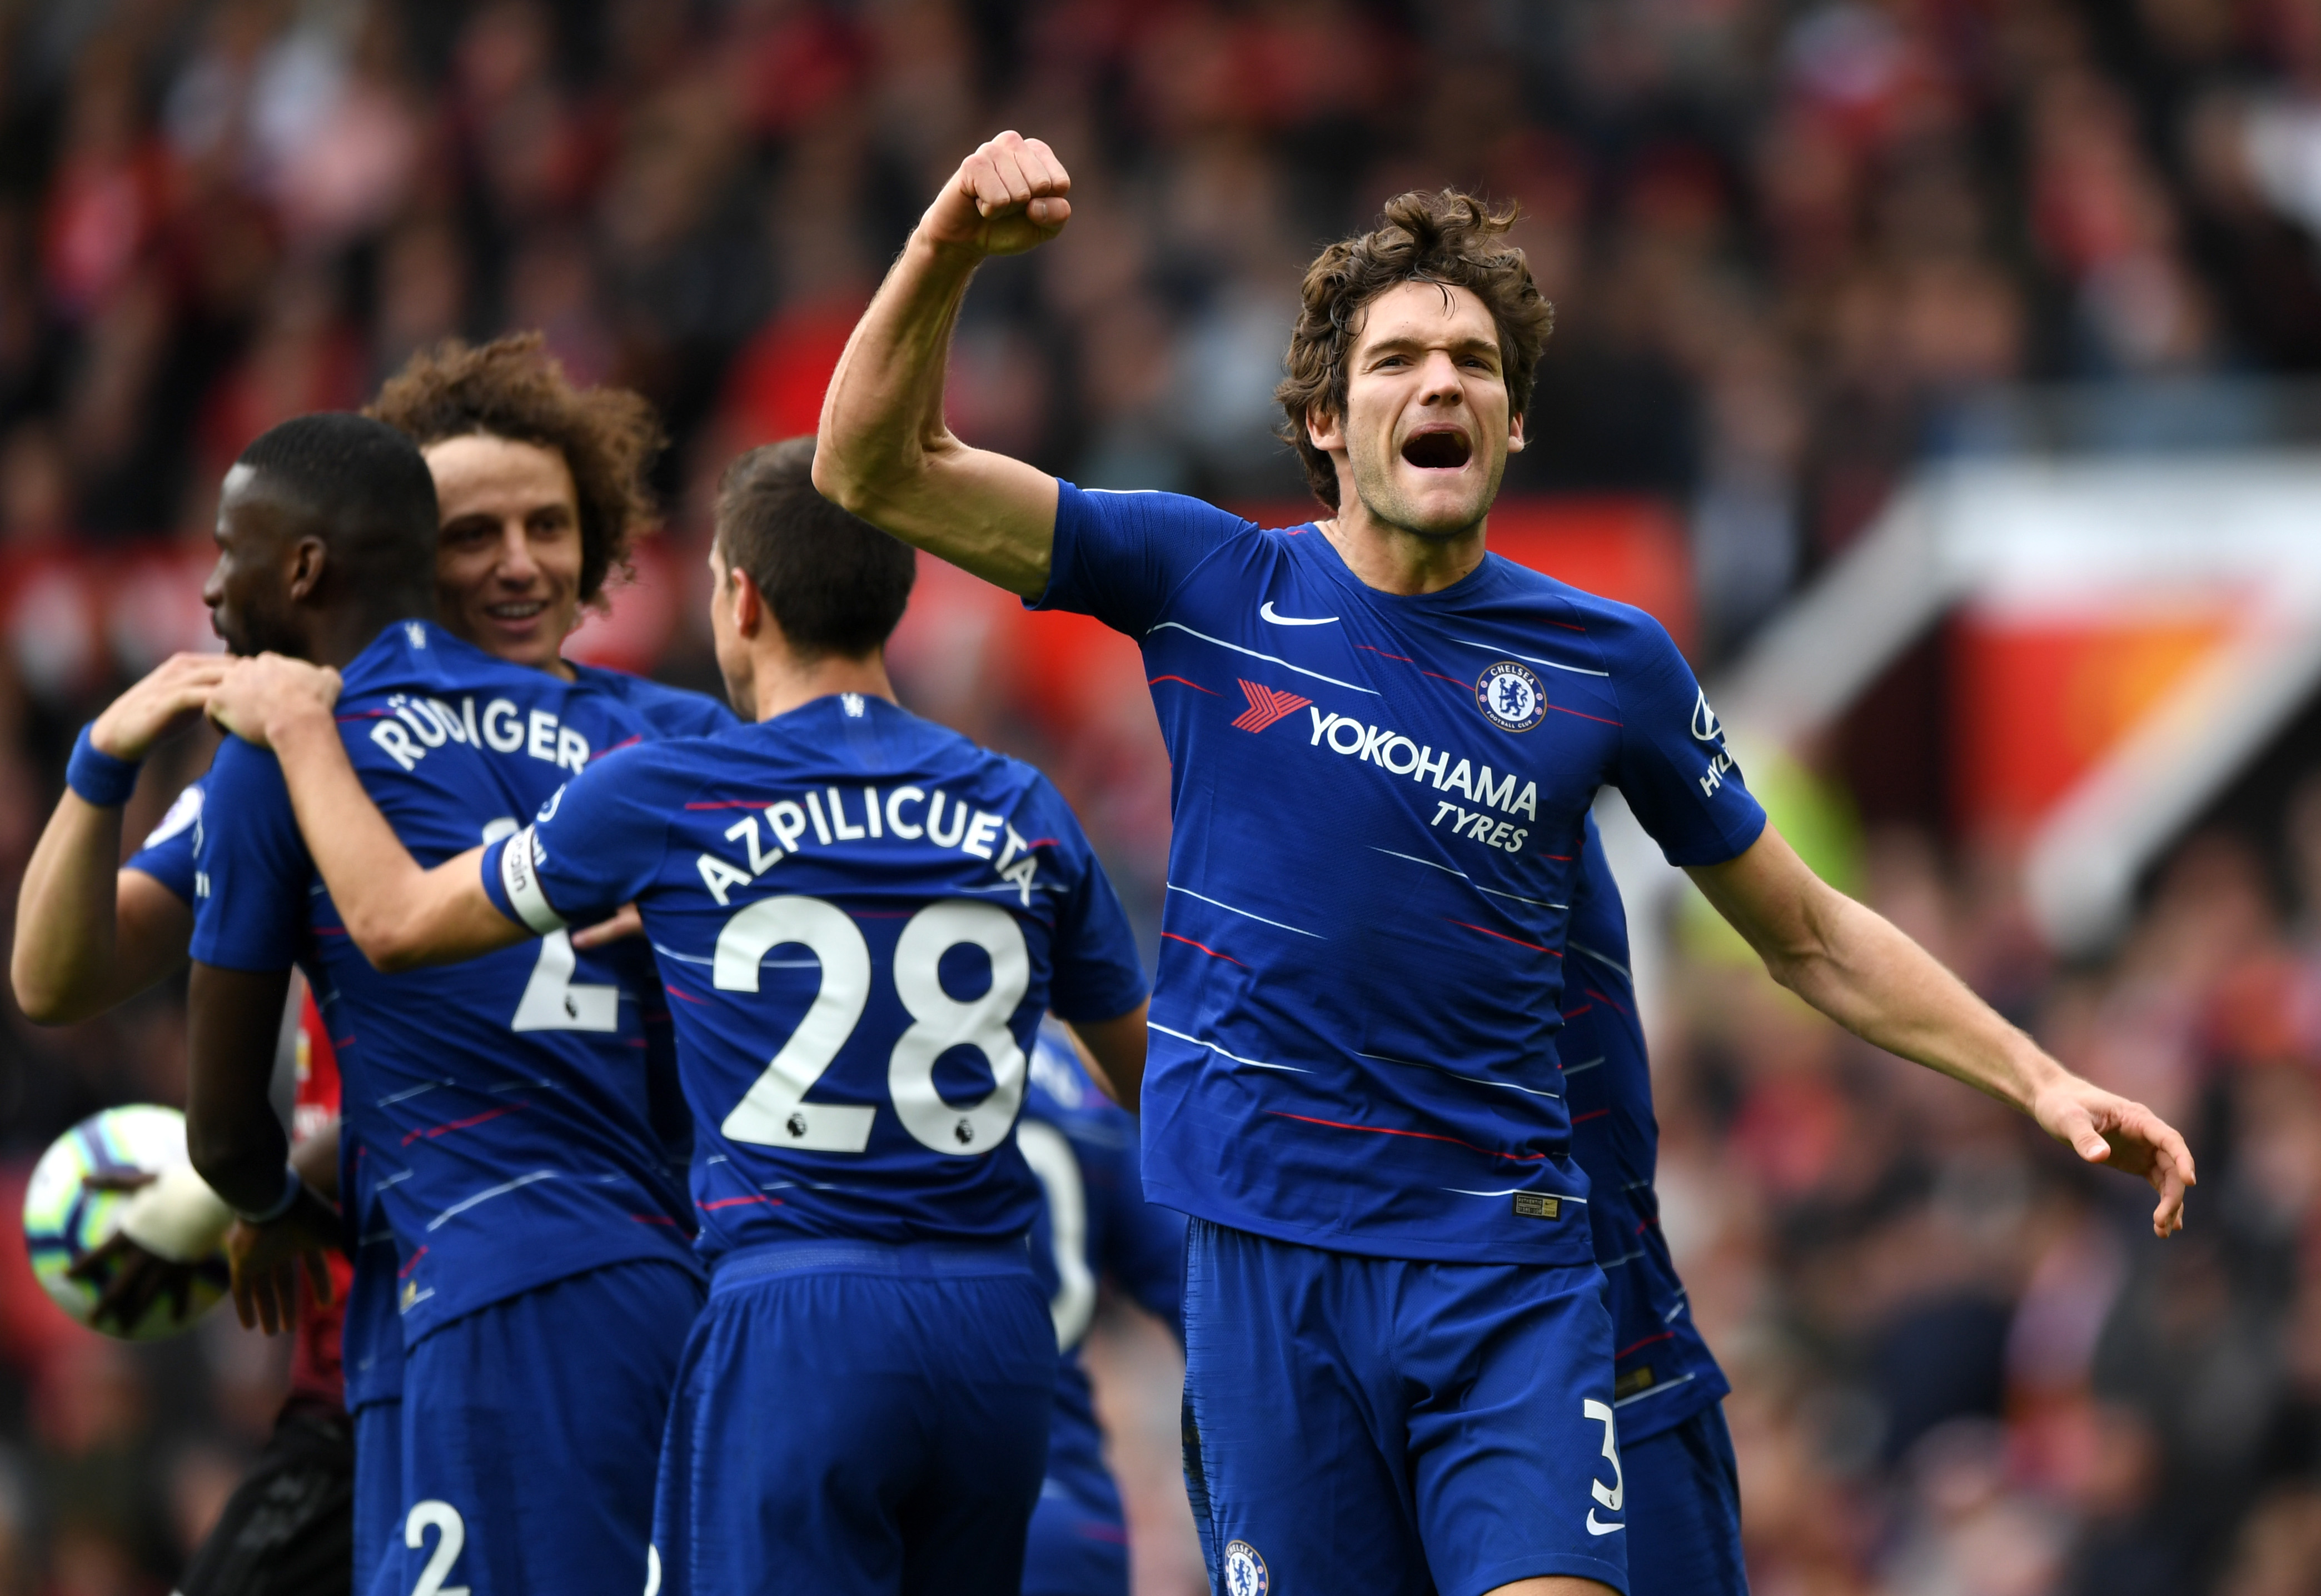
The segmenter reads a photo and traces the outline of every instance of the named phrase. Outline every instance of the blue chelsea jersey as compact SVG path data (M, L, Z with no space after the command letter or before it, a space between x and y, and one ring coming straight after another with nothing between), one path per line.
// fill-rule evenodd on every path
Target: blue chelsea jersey
M1589 1220L1615 1331L1615 1400L1621 1441L1629 1445L1674 1427L1726 1394L1730 1387L1696 1327L1661 1227L1654 1189L1658 1137L1649 1064L1629 969L1629 945L1623 902L1591 817L1587 823L1567 941L1567 977L1560 1047L1572 1125L1572 1154L1590 1180Z
M1033 1055L1019 1142L1041 1187L1042 1202L1030 1238L1033 1269L1050 1300L1060 1353L1044 1492L1062 1492L1091 1509L1119 1513L1118 1492L1104 1460L1102 1437L1079 1349L1097 1306L1099 1285L1108 1281L1180 1335L1185 1223L1180 1214L1144 1200L1139 1181L1136 1120L1106 1096L1088 1076L1066 1037L1052 1023L1042 1025Z
M647 951L632 943L578 956L562 935L450 966L382 975L350 943L300 837L279 767L269 754L229 738L209 774L197 836L194 958L245 971L305 967L341 1059L346 1159L341 1178L360 1212L383 1213L399 1257L396 1297L407 1340L466 1311L584 1270L637 1257L690 1263L690 1216L654 1126L651 1059L663 1002ZM418 862L430 866L506 832L605 749L656 733L621 696L491 657L425 621L392 625L345 669L337 713L348 754L367 791Z
M163 817L123 866L150 876L190 907L196 901L196 872L195 857L205 793L205 779L196 779L181 791Z
M1043 776L881 700L851 694L823 697L755 727L618 751L570 783L524 830L486 851L483 879L502 911L539 930L599 919L624 902L637 902L671 1003L684 1087L696 1123L693 1192L705 1256L801 1236L888 1241L982 1241L1024 1234L1032 1222L1037 1189L1013 1132L1025 1086L1026 1054L1043 1009L1077 1020L1116 1018L1143 998L1143 980L1123 912L1075 818Z
M1587 811L1600 786L1616 784L1675 864L1721 863L1747 848L1764 825L1690 670L1663 630L1642 612L1587 594L1495 555L1442 592L1403 597L1367 587L1314 526L1270 531L1177 494L1086 493L1061 486L1050 583L1034 604L1085 612L1138 639L1171 763L1173 833L1143 1105L1144 1181L1152 1196L1188 1212L1272 1238L1377 1256L1452 1261L1584 1264L1592 1255L1555 1043L1567 975L1564 941Z

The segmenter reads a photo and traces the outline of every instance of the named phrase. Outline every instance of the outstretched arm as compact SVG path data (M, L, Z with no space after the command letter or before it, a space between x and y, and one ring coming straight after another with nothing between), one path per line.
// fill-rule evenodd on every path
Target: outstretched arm
M1748 939L1775 979L1857 1035L1885 1049L1961 1080L2024 1111L2089 1163L2107 1163L2146 1180L2161 1197L2153 1215L2154 1234L2164 1237L2181 1228L2185 1191L2197 1181L2193 1159L2181 1136L2150 1110L2076 1076L1986 1004L1929 954L1882 917L1820 881L1770 824L1752 846L1732 861L1688 870L1710 902Z
M274 752L281 766L303 836L351 939L377 968L388 972L462 960L524 940L533 933L498 912L482 884L478 848L430 870L413 857L368 795L346 755L332 712L340 684L336 672L269 654L241 662L219 687L210 704L210 715L230 731Z
M160 979L184 963L192 924L190 907L149 875L120 869L122 810L120 803L97 803L68 788L42 833L21 884L10 975L17 1001L28 1017L41 1024L65 1024L99 1014ZM196 713L232 662L223 657L179 654L158 667L108 707L89 728L90 747L109 759L133 766L142 761L155 742Z
M814 484L826 497L897 538L1023 596L1037 594L1047 585L1058 497L1056 479L1021 461L964 445L946 428L942 402L950 341L969 280L985 257L1025 251L1060 232L1069 214L1069 177L1045 143L1007 131L971 153L929 207L850 340L825 394L814 468Z

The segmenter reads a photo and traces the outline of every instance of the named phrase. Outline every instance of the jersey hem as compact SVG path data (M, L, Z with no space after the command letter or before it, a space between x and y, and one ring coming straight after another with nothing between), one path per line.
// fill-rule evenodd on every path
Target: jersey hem
M1679 1386L1675 1379L1614 1403L1621 1446L1625 1446L1641 1443L1684 1425L1699 1413L1716 1405L1731 1393L1729 1384L1718 1365L1711 1362L1680 1371L1690 1378Z
M1194 1194L1154 1176L1148 1169L1142 1183L1147 1199L1206 1222L1274 1240L1355 1256L1417 1262L1568 1268L1596 1265L1594 1248L1584 1221L1576 1218L1562 1222L1575 1224L1579 1243L1555 1236L1535 1245L1497 1244L1468 1248L1403 1237L1353 1232L1333 1227L1306 1226L1258 1214L1240 1213L1199 1201Z
M605 1267L636 1262L661 1262L687 1272L705 1284L706 1275L690 1248L679 1253L647 1236L639 1236L640 1245L611 1248L594 1245L586 1256L552 1256L530 1269L510 1274L492 1290L427 1299L422 1305L401 1314L406 1356L415 1344L457 1320L540 1288Z

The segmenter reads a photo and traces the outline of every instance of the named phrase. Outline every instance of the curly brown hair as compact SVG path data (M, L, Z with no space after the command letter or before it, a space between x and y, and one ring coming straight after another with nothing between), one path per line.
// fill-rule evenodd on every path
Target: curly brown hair
M555 450L574 476L583 549L578 594L584 603L596 600L613 569L628 570L629 549L657 515L646 470L668 441L651 404L635 392L609 386L577 388L545 349L541 332L509 334L478 347L454 339L414 355L364 413L402 431L423 448L448 439L483 434Z
M1496 211L1477 196L1447 188L1438 192L1409 191L1387 202L1376 230L1328 245L1308 268L1285 364L1288 374L1275 392L1285 415L1277 431L1297 452L1314 495L1333 511L1339 507L1339 485L1332 458L1313 444L1306 428L1313 413L1343 415L1348 398L1346 358L1355 343L1364 306L1400 282L1421 282L1467 288L1481 299L1496 323L1512 415L1527 413L1541 352L1553 328L1553 306L1540 295L1522 250L1503 241L1520 213L1515 204Z

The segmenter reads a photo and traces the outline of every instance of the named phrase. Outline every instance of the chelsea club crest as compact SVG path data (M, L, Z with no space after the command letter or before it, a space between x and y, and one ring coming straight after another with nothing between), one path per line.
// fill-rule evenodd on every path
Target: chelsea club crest
M1270 1573L1263 1558L1245 1541L1235 1539L1227 1545L1223 1562L1224 1583L1222 1596L1266 1596L1270 1589Z
M1487 667L1476 683L1477 703L1486 717L1501 729L1512 732L1525 732L1542 721L1548 704L1539 678L1525 665L1504 659Z

